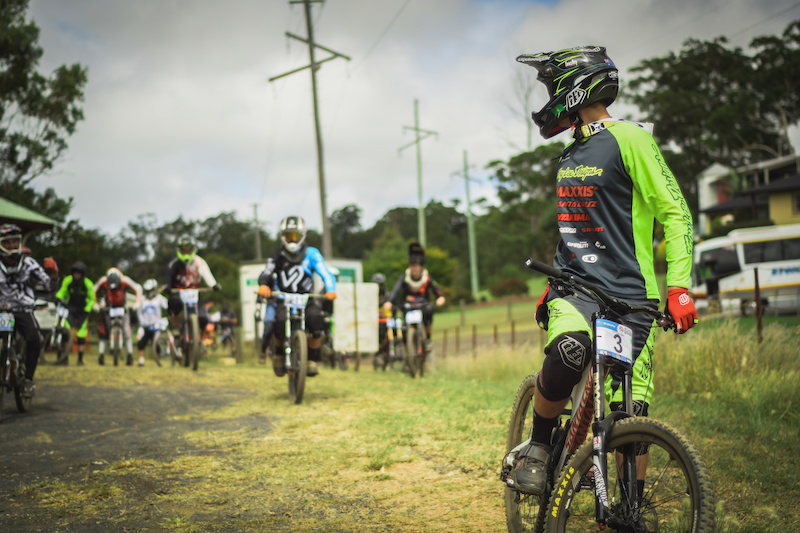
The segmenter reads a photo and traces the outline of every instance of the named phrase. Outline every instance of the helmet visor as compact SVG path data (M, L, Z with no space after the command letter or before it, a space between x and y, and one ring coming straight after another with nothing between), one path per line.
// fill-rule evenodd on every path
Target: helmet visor
M302 239L302 233L298 231L284 231L283 236L284 240L288 243L299 243Z
M0 248L4 254L10 254L21 253L22 250L21 245L21 240L20 236L16 235L9 235L11 236L4 237L0 239Z

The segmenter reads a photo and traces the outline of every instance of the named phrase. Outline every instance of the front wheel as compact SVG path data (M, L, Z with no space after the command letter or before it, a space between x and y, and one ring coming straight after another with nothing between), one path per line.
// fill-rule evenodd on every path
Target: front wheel
M611 510L608 523L612 531L648 531L694 533L711 533L714 529L715 498L710 474L698 451L690 441L675 428L666 422L646 417L633 417L616 422L608 435L607 444L608 475L607 486ZM564 467L556 484L548 510L547 533L576 532L596 530L595 511L594 473L591 440L587 440ZM644 477L645 483L638 502L632 502L626 497L625 482L622 473L622 448L637 450L636 465L646 464L646 472L638 472L636 479Z
M53 343L57 353L57 363L62 363L67 360L72 349L73 341L72 331L71 328L62 326L57 329L54 339L54 343Z
M418 329L415 327L409 327L405 339L406 343L405 350L405 358L406 364L409 370L409 374L411 378L415 378L417 374L417 345Z
M194 371L198 370L198 365L200 356L201 344L200 342L198 316L192 313L189 317L189 329L190 351L188 360L189 364Z
M550 496L549 486L542 497L524 494L506 486L504 496L507 526L509 533L544 533L545 516ZM513 406L509 426L506 448L507 456L522 443L529 439L532 432L533 412L533 397L539 372L528 375L523 381L518 390ZM511 465L504 464L503 471L504 475L510 475Z
M291 341L290 365L286 372L289 374L289 391L290 397L293 403L298 404L302 402L308 366L308 348L306 332L302 330L297 330L292 334Z
M21 337L17 337L16 342L13 347L15 353L11 356L16 358L17 363L9 375L17 408L20 413L24 413L30 408L31 398L23 396L24 383L26 367L26 343Z

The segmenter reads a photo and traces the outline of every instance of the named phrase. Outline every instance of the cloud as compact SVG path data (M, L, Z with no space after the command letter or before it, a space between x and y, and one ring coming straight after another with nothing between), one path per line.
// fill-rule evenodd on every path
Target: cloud
M284 34L307 35L302 7L283 0L218 2L209 0L137 1L74 0L68 3L32 0L30 15L41 29L40 42L45 51L40 67L45 73L62 64L80 63L90 69L84 108L86 118L69 142L70 150L53 174L35 181L75 200L73 215L86 225L112 234L143 213L154 213L161 223L177 218L199 219L234 210L241 219L252 217L253 203L271 232L283 216L303 215L311 227L321 228L317 162L310 75L307 69L269 83L268 78L308 65L308 46ZM720 35L736 35L731 44L744 47L755 36L782 32L787 17L769 18L792 5L788 2L610 0L606 1L442 0L331 0L311 7L316 42L351 58L327 61L316 72L329 213L353 202L361 208L367 228L392 207L418 205L416 148L398 149L414 141L414 99L419 100L419 127L438 133L420 142L424 201L464 199L463 158L467 150L474 198L493 193L485 164L517 154L526 144L526 121L521 107L514 103L514 76L523 66L513 61L517 54L591 43L604 44L624 75L640 60L679 50L686 38L710 39ZM317 49L317 61L331 55Z

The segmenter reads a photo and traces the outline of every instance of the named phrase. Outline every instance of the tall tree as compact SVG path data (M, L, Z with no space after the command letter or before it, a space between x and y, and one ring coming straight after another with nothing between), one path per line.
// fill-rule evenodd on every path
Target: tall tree
M758 37L750 44L755 54L749 55L739 48L728 48L726 37L718 37L711 41L687 40L680 52L645 60L630 70L639 75L628 82L623 96L640 108L648 119L656 124L655 135L662 147L676 147L664 150L664 154L690 202L694 206L696 176L714 162L734 167L792 153L793 149L788 137L788 127L800 122L800 108L796 89L800 76L800 21L794 21L784 30L783 37Z
M77 104L83 100L83 89L87 81L87 70L78 64L60 66L48 77L36 71L44 50L38 45L39 28L25 17L29 0L3 0L0 4L0 183L4 190L24 188L36 177L52 169L54 164L67 148L67 138L75 132L77 123L83 119L83 111Z

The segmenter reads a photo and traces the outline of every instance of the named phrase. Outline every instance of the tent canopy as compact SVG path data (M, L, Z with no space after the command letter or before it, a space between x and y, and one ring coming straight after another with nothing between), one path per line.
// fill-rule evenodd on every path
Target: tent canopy
M6 199L0 196L0 223L14 223L21 227L24 232L36 230L48 230L53 228L57 223L57 221L36 212Z

